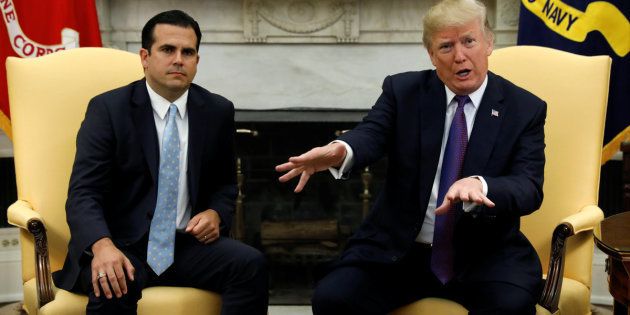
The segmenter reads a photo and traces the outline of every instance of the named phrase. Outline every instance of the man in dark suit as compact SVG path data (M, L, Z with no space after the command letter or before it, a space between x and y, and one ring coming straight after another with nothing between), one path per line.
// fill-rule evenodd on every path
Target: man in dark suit
M488 58L493 48L493 35L487 23L485 6L476 0L445 0L432 7L424 18L424 42L435 70L402 73L387 77L382 85L383 92L372 109L359 125L328 145L315 148L276 167L277 171L286 172L279 180L284 181L301 176L295 191L300 192L312 174L329 168L337 178L345 176L351 170L359 170L385 156L389 159L386 182L369 215L351 239L338 261L333 263L327 275L318 282L312 301L314 314L386 314L396 308L428 296L445 297L461 303L473 314L534 314L541 287L541 266L535 250L519 230L520 217L538 209L542 201L544 158L544 127L546 104L530 93L488 71Z
M149 20L143 29L140 57L145 74L144 79L97 96L91 100L77 137L77 151L70 182L67 204L67 218L71 233L67 257L62 270L54 275L56 285L65 289L89 294L87 314L135 314L142 289L149 286L187 286L215 291L222 295L222 314L267 314L267 272L263 256L257 250L227 237L231 222L236 194L233 141L234 127L234 107L230 101L191 83L196 73L201 33L197 22L181 10L162 12Z

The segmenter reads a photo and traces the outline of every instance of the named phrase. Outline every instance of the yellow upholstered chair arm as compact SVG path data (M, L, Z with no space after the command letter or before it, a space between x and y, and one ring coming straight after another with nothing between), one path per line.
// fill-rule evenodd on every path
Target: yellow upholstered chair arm
M8 217L8 223L22 229L28 230L28 225L29 221L34 220L38 220L43 222L43 218L38 212L34 211L31 205L27 201L19 200L9 206L7 215Z
M29 231L33 236L34 240L35 262L35 269L37 292L38 305L41 307L54 299L54 294L50 266L50 260L48 252L48 243L46 234L46 230L42 216L38 212L34 211L29 203L21 200L18 200L8 208L8 223Z
M564 270L564 264L567 238L582 232L593 230L594 226L600 222L604 216L602 211L598 206L590 205L583 208L578 212L563 219L553 232L550 257L549 267L542 295L538 303L552 313L557 312L562 285Z
M563 223L569 224L573 232L573 234L577 234L586 231L591 231L598 224L603 220L604 216L603 211L597 206L593 205L589 205L581 209L579 212L569 216L562 220Z

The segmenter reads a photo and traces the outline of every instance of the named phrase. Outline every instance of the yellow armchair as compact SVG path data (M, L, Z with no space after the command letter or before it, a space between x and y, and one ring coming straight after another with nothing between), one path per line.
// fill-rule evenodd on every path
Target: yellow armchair
M54 287L51 278L51 271L61 269L66 254L70 233L66 222L65 204L70 173L75 153L76 134L84 117L88 101L95 95L126 84L143 76L143 72L138 55L118 50L103 48L78 48L33 59L8 58L6 62L12 125L18 199L8 210L8 222L21 228L22 274L24 285L24 310L30 315L64 314L84 314L88 296L76 294ZM153 287L143 290L138 309L138 314L220 314L221 300L219 294L193 288Z
M592 230L603 218L603 212L597 207L602 145L611 61L607 56L586 57L548 48L532 46L516 46L496 50L490 57L490 70L530 91L547 102L548 110L545 128L546 156L544 191L544 199L541 209L522 219L521 229L535 247L544 267L548 268L545 274L546 279L543 294L537 306L537 314L590 314L591 270L594 244ZM394 311L391 315L412 315L467 314L467 310L457 303L443 299L431 298L418 301Z

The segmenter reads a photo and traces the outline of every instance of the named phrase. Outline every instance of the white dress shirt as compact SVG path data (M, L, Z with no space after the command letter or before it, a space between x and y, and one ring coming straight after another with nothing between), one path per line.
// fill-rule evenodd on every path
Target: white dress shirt
M187 181L187 169L188 165L187 160L189 127L188 122L187 109L188 89L184 94L172 103L176 105L179 114L176 117L176 121L180 142L179 176L178 185L177 212L176 226L178 231L184 231L191 217L191 209ZM158 138L159 149L161 153L163 136L167 121L167 115L171 102L170 102L155 92L147 83L147 88L153 110L153 114Z
M423 224L421 229L416 239L417 242L426 243L432 243L434 230L435 218L435 212L440 179L443 156L449 133L451 123L457 107L457 103L453 98L457 95L445 86L446 94L445 103L447 107L443 135L439 160ZM476 114L486 88L488 79L487 75L481 86L475 91L469 95L470 101L464 105L464 111L466 118L468 137L469 139L473 128ZM341 179L351 168L353 164L353 152L351 147L343 141L336 140L335 142L341 142L346 148L346 157L339 169L333 168L329 169L334 178ZM464 211L468 212L474 209L476 204L466 201L463 205ZM483 194L487 196L487 184L482 176L472 176L479 179L482 183Z

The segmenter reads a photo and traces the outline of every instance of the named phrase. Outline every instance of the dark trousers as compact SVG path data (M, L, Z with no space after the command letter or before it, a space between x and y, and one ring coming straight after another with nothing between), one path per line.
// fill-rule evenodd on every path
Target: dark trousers
M443 286L430 270L430 249L415 245L408 255L397 264L370 264L340 265L320 280L316 287L312 301L313 315L385 315L397 308L425 297L440 297L456 301L468 309L470 315L491 314L530 315L536 314L535 308L538 298L523 288L504 282L464 282L452 281Z
M128 293L119 298L114 295L111 299L107 299L102 293L99 298L94 295L91 282L91 268L89 263L82 268L79 285L84 293L90 295L86 314L136 314L137 303L141 296L141 289L152 286L172 286L191 287L208 290L221 294L222 302L222 315L241 315L245 314L260 315L266 315L268 302L268 278L267 269L264 257L259 251L247 245L232 239L223 237L209 245L205 245L199 242L192 236L178 233L176 237L174 263L162 274L158 277L146 263L146 238L134 245L120 249L131 261L135 269L135 281L127 281ZM165 310L164 314L168 314L169 310Z

